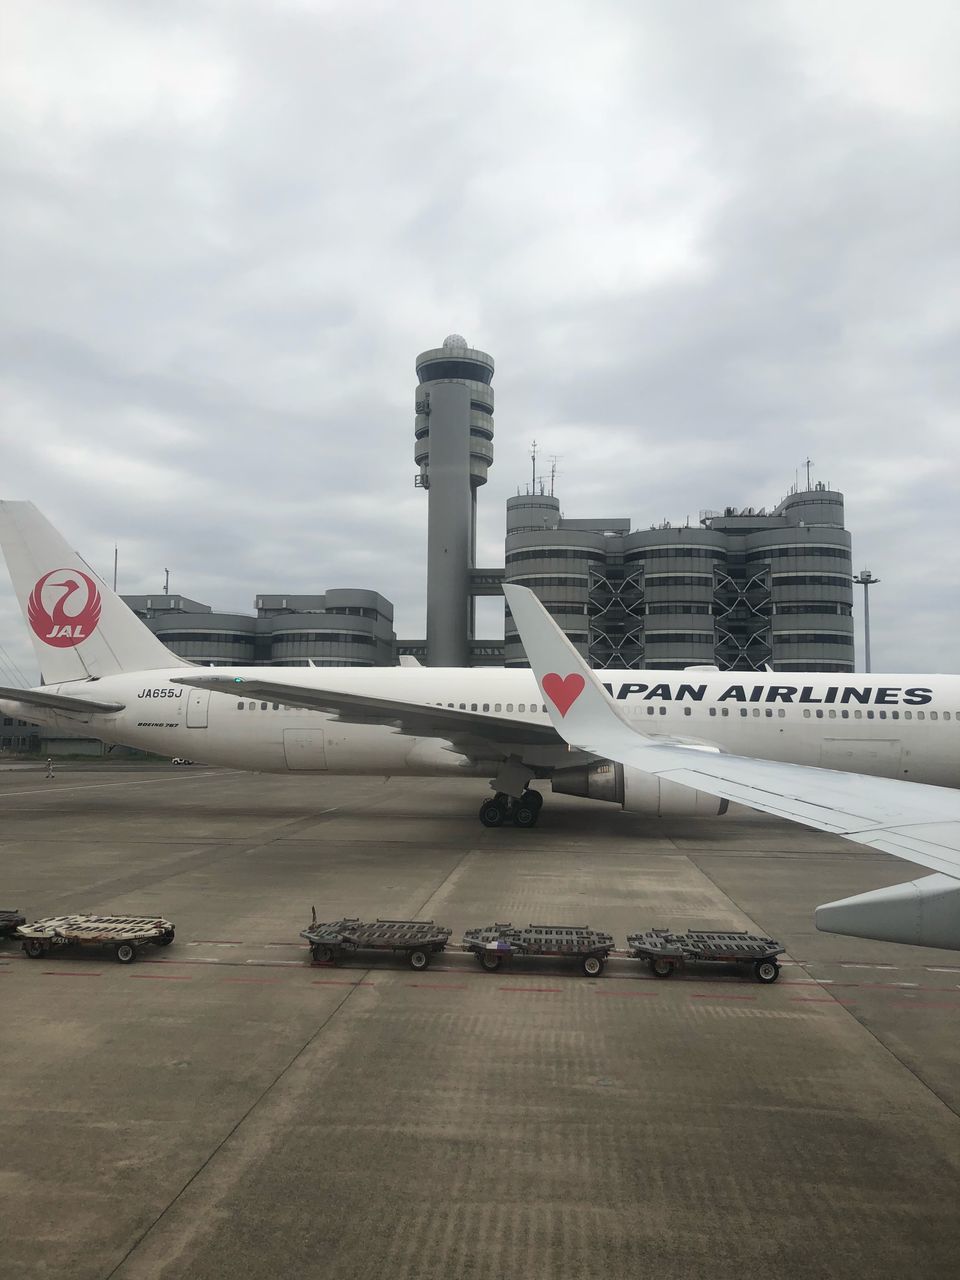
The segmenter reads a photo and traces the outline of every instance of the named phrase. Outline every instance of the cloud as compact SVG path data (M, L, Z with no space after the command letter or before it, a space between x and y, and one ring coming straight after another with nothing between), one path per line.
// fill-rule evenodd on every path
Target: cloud
M883 579L872 595L875 667L956 670L957 576L950 534L956 499L958 123L958 24L953 6L855 2L841 13L817 0L725 6L563 2L549 9L494 3L446 14L432 5L243 2L33 4L12 0L0 90L0 161L6 198L0 216L5 292L1 378L4 497L32 497L103 572L119 540L123 589L157 589L167 566L178 591L226 609L251 609L256 591L371 586L395 601L399 635L423 635L426 497L413 489L413 357L455 329L496 357L496 461L480 500L480 559L501 562L504 499L528 478L530 441L559 456L557 488L567 515L626 514L639 526L712 508L775 503L809 455L817 477L844 490L856 557ZM8 589L0 597L0 643L33 668Z

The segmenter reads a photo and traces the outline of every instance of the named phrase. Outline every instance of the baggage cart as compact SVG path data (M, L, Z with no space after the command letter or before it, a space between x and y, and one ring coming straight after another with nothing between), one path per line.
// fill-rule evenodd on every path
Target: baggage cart
M22 939L22 949L29 958L38 959L54 950L70 947L111 947L118 962L126 964L135 961L139 950L148 945L166 946L173 942L175 934L174 924L160 917L110 916L87 914L74 914L64 916L44 918L18 926L16 936Z
M15 935L17 928L26 922L26 917L15 910L0 910L0 939L6 938Z
M781 970L776 958L786 950L780 943L771 938L742 931L690 931L681 935L660 929L651 929L644 932L628 935L627 942L632 957L646 961L652 973L659 978L669 978L678 970L690 964L734 964L743 968L749 967L757 981L766 984L776 982Z
M516 927L509 923L497 923L465 931L463 948L473 953L481 967L490 972L499 971L504 961L519 956L545 956L577 959L585 976L596 977L601 975L614 944L613 936L582 925L553 925L531 924L525 927Z
M412 969L419 971L426 969L434 955L444 951L452 931L431 921L419 921L378 919L373 922L363 922L359 919L347 918L332 922L318 922L313 908L311 925L299 934L310 944L312 958L314 962L336 964L359 950L390 951L404 956Z

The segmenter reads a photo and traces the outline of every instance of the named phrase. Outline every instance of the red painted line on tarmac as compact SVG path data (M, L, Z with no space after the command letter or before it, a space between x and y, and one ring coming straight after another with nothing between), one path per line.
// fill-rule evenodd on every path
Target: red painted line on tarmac
M224 978L220 980L226 983L243 984L276 984L280 979L248 978Z
M41 971L44 976L71 977L98 977L103 975L99 972L66 971L59 970L55 971Z
M556 993L561 991L561 988L530 988L508 987L499 987L500 992L519 993Z
M312 980L312 985L329 985L348 986L355 987L359 986L372 987L377 984L361 981L357 982L353 982L345 980Z
M192 980L192 975L165 975L139 974L130 974L131 977L145 980L164 981L188 981Z
M825 996L821 997L790 997L791 1002L803 1002L826 1003L836 1005L841 1005L849 1002L840 1000Z
M905 1008L947 1008L956 1011L958 1006L947 1001L916 1001L904 1000L896 1003L894 1007Z

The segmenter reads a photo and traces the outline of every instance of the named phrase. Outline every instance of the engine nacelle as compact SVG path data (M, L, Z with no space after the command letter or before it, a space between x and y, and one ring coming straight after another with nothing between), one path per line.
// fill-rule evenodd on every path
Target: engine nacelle
M618 803L627 812L659 817L718 816L727 812L728 801L636 769L609 761L591 765L554 771L551 782L553 792Z
M817 907L815 917L817 930L850 936L945 949L960 949L960 881L950 875L934 874L917 880L865 893Z

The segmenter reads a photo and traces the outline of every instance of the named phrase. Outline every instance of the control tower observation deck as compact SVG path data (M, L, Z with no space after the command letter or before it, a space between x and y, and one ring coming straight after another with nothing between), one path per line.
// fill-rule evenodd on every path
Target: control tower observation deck
M432 666L468 666L475 629L471 574L476 562L476 520L477 488L486 482L488 469L493 461L494 360L488 353L468 347L464 338L456 334L447 337L440 348L424 351L416 359L418 382L416 393L415 460L420 469L416 484L428 491L427 621L427 663Z

